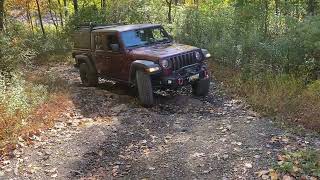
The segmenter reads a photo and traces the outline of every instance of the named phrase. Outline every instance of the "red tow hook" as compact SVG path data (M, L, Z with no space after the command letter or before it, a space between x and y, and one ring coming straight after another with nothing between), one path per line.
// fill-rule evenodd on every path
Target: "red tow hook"
M205 68L204 73L204 75L205 79L209 78L209 75L207 70Z
M178 85L183 85L183 79L182 78L178 78L177 81Z

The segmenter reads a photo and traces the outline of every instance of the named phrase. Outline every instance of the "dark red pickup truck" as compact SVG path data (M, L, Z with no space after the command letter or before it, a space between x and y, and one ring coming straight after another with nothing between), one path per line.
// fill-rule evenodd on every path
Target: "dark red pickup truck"
M74 43L73 56L76 62L75 66L79 68L82 82L85 86L96 86L98 83L98 78L105 78L124 83L137 88L141 103L146 106L150 106L154 104L153 92L157 89L176 89L182 86L191 84L195 96L204 96L208 94L210 81L208 72L205 60L211 56L207 50L187 45L175 43L172 38L161 25L157 24L114 25L95 25L91 24L87 26L80 26L74 34Z

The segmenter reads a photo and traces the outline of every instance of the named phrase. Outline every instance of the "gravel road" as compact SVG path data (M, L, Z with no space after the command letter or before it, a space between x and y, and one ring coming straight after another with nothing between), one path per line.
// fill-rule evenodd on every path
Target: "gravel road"
M56 122L54 127L41 133L41 135L33 137L34 144L27 146L22 139L19 147L15 152L15 157L2 160L0 164L0 179L142 179L259 179L255 172L269 169L277 160L276 156L281 151L304 147L320 147L320 139L314 137L294 135L276 126L274 122L266 118L262 118L241 101L229 98L212 82L211 87L211 94L204 98L197 98L191 95L189 87L177 92L161 93L156 95L157 104L152 108L144 108L140 106L136 98L131 95L130 89L110 82L103 82L96 88L89 88L81 86L77 70L66 66L50 67L49 71L56 72L68 80L72 87L70 100L73 104Z

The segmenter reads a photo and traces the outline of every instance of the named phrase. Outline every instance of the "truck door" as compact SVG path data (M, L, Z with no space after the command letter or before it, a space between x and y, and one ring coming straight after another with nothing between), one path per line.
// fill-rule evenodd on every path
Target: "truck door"
M128 79L128 74L127 63L126 56L123 50L123 48L116 33L108 33L106 39L107 40L106 47L108 52L108 56L110 59L110 65L111 77L121 80L127 81Z
M111 67L111 58L109 55L109 54L106 49L106 34L104 33L95 33L93 39L94 37L94 50L95 60L95 64L98 74L102 75L103 76L109 76L111 75L110 71Z

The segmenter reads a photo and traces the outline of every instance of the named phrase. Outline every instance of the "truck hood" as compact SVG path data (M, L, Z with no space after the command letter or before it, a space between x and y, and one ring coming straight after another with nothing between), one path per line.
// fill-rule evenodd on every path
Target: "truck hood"
M166 44L158 44L150 46L142 47L134 49L131 50L130 53L131 54L137 59L153 60L154 61L168 57L183 53L188 52L195 50L198 50L199 48L187 45L175 43L168 43Z

